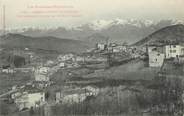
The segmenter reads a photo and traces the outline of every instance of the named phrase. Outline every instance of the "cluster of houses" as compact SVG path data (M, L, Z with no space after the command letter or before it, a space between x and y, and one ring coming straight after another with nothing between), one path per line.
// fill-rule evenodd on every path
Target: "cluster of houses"
M106 50L110 51L114 53L118 53L121 52L126 51L128 47L126 46L128 45L124 45L115 43L106 44L102 43L97 43L96 46L96 50L101 51L105 51Z
M84 64L87 63L91 64L94 63L95 65L99 63L103 63L108 61L107 56L105 56L101 54L93 54L93 52L92 52L88 54L79 54L81 55L71 53L58 55L57 59L53 60L50 60L44 63L40 62L42 61L36 61L40 59L39 58L31 56L30 54L30 58L36 63L35 66L29 65L28 68L12 68L14 69L6 68L8 69L3 72L12 73L15 71L32 72L33 72L34 79L34 83L27 84L21 87L16 87L12 88L13 92L11 93L11 97L16 105L20 111L25 109L36 108L42 106L46 103L45 95L46 97L46 95L43 88L49 86L50 86L51 79L51 75L58 71L59 69L70 68L78 68ZM61 103L65 104L72 103L78 103L82 102L88 98L89 97L98 95L100 91L99 88L92 86L86 86L88 87L83 87L81 88L75 87L75 89L71 88L57 91L55 97L56 103ZM129 47L126 45L122 45L114 43L106 44L102 44L100 43L96 45L96 50L99 51L109 51L112 53L121 53L125 56L123 53L128 53L132 54L133 57L138 57L135 55L139 55L139 53L135 52L134 48ZM150 52L154 50L149 48ZM24 49L28 51L30 49Z
M135 47L126 45L126 44L108 43L110 44L98 43L96 45L96 49L94 49L98 52L106 52L114 54L121 54L121 55L126 57L125 53L126 54L128 54L132 57L130 58L135 58L142 57L142 52L137 50Z
M149 66L152 67L161 67L166 59L170 59L174 58L178 60L178 62L181 62L182 60L183 55L184 57L184 45L175 44L171 44L169 45L164 45L160 46L154 45L147 46L147 52L149 59Z
M72 53L68 54L62 54L57 57L59 58L57 58L60 63L64 63L63 67L64 66L67 67L70 65L68 64L73 64L73 66L74 68L76 64L78 64L88 62L96 62L94 61L101 62L105 62L107 59L104 57L97 55L99 56L92 54L94 55L88 55L90 54L86 55L83 54L81 55L70 54Z
M31 83L28 84L20 86L14 86L12 87L12 91L10 95L10 99L16 104L16 106L18 109L20 111L33 108L34 109L43 106L47 104L46 95L46 94L43 90L36 87L35 84ZM74 87L66 86L68 87L61 90L55 92L55 103L58 104L65 104L80 103L87 99L89 97L98 95L100 91L99 88L98 88L94 86L78 87L72 88Z

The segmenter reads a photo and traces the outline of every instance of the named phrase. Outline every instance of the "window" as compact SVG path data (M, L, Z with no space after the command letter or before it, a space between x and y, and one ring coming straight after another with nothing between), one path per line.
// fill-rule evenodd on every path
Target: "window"
M176 45L173 45L174 48L176 48Z

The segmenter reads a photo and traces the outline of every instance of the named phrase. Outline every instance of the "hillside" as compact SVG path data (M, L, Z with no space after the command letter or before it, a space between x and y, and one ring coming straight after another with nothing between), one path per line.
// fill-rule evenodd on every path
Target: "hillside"
M97 71L94 73L93 73L83 76L85 78L94 78L96 77L110 79L116 79L133 80L148 80L153 79L159 69L159 68L153 70L153 69L149 67L145 67L145 65L146 65L144 61L138 60L133 60L133 61L126 63L126 64L115 67L109 68L111 69Z
M87 49L87 45L85 43L78 40L62 39L54 37L49 36L45 37L34 37L26 36L19 34L8 34L4 36L1 36L0 45L1 46L5 48L20 48L25 49L23 48L28 48L36 50L42 50L55 51L64 53L69 52L77 52L77 53L85 51Z
M158 44L156 45L161 44L171 42L179 43L184 42L184 25L180 24L178 25L168 26L157 31L153 33L147 37L139 41L134 44L136 46L140 46L138 47L145 46L147 43L147 45L150 44Z

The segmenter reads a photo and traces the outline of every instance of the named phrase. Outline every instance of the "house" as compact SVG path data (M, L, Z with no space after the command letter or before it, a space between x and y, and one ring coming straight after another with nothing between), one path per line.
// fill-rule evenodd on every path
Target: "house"
M43 89L51 85L51 84L55 84L51 81L44 81L38 82L40 81L35 81L33 84L36 88Z
M37 92L33 93L24 92L19 96L16 97L14 101L19 110L20 111L27 108L29 109L31 108L35 108L40 106L44 104L45 100L45 93L41 92Z
M8 69L2 69L1 71L2 73L6 73L11 74L15 72L16 71L10 68L6 68Z
M182 46L180 45L166 45L164 48L165 57L166 59L178 57L181 55L182 55L183 50L182 52Z
M35 81L50 81L49 74L50 68L48 67L40 67L36 69L34 73Z
M96 46L97 50L105 50L107 46L106 44L101 43L97 43Z
M164 59L177 58L179 60L180 58L178 57L184 56L184 46L179 44L169 44L171 45L158 46L154 45L150 46L147 46L147 51L149 59L149 66L152 67L161 67L163 63Z
M163 52L163 47L161 46L148 46L147 49L149 61L149 66L152 67L161 67L163 64L165 58L165 54Z
M84 87L85 89L91 92L91 95L96 96L97 96L100 91L100 89L94 86L88 86Z
M76 62L84 62L85 61L85 57L83 56L76 56L75 59Z
M125 45L113 43L109 43L111 44L108 46L108 51L110 51L114 53L119 53L120 52L127 51L127 46Z
M12 94L11 92L11 99L15 100L14 101L14 102L19 110L20 111L24 109L26 109L35 108L40 106L44 104L45 102L45 93L39 89L34 86L34 84L28 83L28 84L18 87L17 86L15 90Z
M116 53L126 51L127 47L122 45L118 45L114 47L113 48L113 53Z
M161 67L163 64L165 57L166 56L162 53L155 51L151 51L153 52L150 52L148 56L149 56L149 66L152 67Z
M36 70L36 72L43 74L45 74L49 72L50 68L48 67L38 67Z
M71 54L59 55L57 58L57 60L61 62L62 61L68 61L69 60L74 61L75 60L74 55L70 53Z
M56 103L61 103L65 104L78 103L83 102L88 96L92 96L93 94L94 93L86 89L71 89L73 90L61 91L56 92Z
M35 79L35 81L42 81L47 82L45 81L50 81L50 79L48 75L46 74L35 73L37 72L34 73Z
M60 62L59 65L60 68L66 67L64 66L66 65L65 62Z

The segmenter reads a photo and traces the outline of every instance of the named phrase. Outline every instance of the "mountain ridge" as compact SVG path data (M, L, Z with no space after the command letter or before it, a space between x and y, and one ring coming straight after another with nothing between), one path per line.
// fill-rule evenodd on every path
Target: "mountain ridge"
M178 24L176 25L168 26L158 30L148 36L137 42L133 44L133 45L137 46L142 47L146 45L153 44L158 44L173 43L173 42L176 43L183 43L184 41L184 25L182 24Z
M50 36L40 37L32 37L19 34L16 34L10 33L3 36L1 36L0 45L2 47L9 48L20 48L25 49L23 48L39 49L55 51L62 52L81 52L85 51L88 47L87 44L81 41L77 40L73 40L54 37Z
M14 31L17 33L28 36L38 37L49 36L53 36L59 38L69 38L75 40L87 41L91 41L89 37L93 38L97 37L96 40L99 39L103 39L103 36L108 37L109 37L112 42L125 42L132 44L146 37L150 34L164 27L173 25L178 24L184 24L184 21L176 20L162 20L158 21L146 20L140 20L132 19L128 20L122 19L115 19L113 20L98 20L91 22L82 24L79 26L68 29L64 27L60 27L53 29L37 29L31 28L23 29L23 31L17 32L19 31ZM101 35L102 38L100 38L94 35L97 33Z

